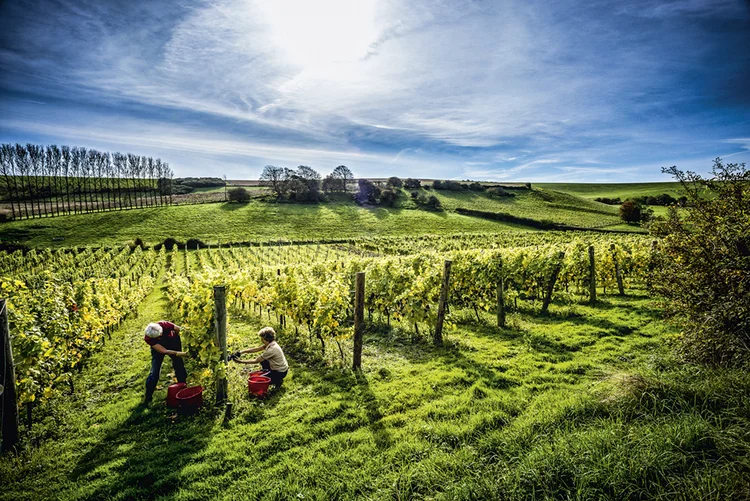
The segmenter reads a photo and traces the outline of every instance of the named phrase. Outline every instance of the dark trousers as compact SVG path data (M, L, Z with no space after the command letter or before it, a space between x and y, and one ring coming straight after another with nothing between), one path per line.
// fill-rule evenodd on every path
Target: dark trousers
M149 395L153 394L159 380L161 368L165 355L151 348L151 370L146 382L146 394ZM178 382L185 382L187 377L187 373L185 368L183 358L169 355L172 360L172 365ZM164 348L177 351L181 351L181 341L179 337L168 344L171 346Z
M277 387L281 387L283 380L289 371L280 372L270 369L270 363L266 360L261 361L261 367L265 370L270 371L268 376L271 380L271 383Z

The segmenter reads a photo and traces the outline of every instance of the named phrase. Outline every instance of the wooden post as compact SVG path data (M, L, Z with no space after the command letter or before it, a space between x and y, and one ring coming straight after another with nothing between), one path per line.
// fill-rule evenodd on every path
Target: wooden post
M614 243L610 247L613 255L613 259L615 267L616 278L618 289L620 297L625 295L622 278L621 270L617 258L616 251L616 247Z
M497 287L497 323L498 327L505 327L506 323L506 316L504 298L504 277L502 273L502 261L500 261L499 264L500 275Z
M588 249L589 257L589 276L590 274L589 286L590 298L589 303L593 305L596 303L596 271L595 264L594 247L590 245Z
M558 261L553 269L552 275L547 285L543 302L541 313L547 313L550 302L551 302L552 296L559 272L561 268L565 253L561 251L558 255Z
M437 319L433 340L435 345L441 345L443 341L442 338L442 332L448 295L450 272L452 261L447 259L444 264L443 278L440 297Z
M361 370L361 359L363 339L364 324L365 272L357 272L355 278L355 297L354 320L354 336L353 359L353 371Z
M0 391L0 397L2 416L2 444L0 452L5 452L14 449L18 441L18 412L15 375L9 329L6 299L0 299L0 363L3 369L2 373L3 387Z
M215 319L215 328L217 339L217 345L221 352L221 359L225 365L228 361L226 334L226 322L227 318L226 309L226 292L224 286L214 286L214 291L215 309L214 313ZM226 401L228 393L228 385L226 375L222 378L217 379L216 398L217 405Z

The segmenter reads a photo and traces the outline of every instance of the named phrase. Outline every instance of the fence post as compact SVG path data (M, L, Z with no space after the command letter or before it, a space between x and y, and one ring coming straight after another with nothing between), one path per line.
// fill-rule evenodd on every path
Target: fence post
M450 272L452 261L447 259L444 264L443 278L442 283L437 319L433 340L435 345L441 345L443 341L442 338L442 331L444 320L448 294L450 274Z
M502 268L502 260L500 260L499 265L500 275L497 287L497 323L498 327L505 327L506 323L506 316L504 298L504 278Z
M7 299L0 299L0 342L0 362L3 368L3 386L0 390L0 410L2 410L2 446L0 452L5 452L14 449L18 441L18 412L15 375L9 329L7 306Z
M215 321L215 329L217 337L217 345L221 352L221 360L226 365L228 361L227 352L226 329L226 291L224 286L214 286L214 291L215 309L214 313ZM226 401L228 390L228 385L226 375L221 378L217 379L216 398L216 403L220 404Z
M589 284L590 299L589 301L592 305L596 303L596 273L595 262L594 247L590 245L588 249L589 257L589 273L590 277Z
M565 253L561 251L558 255L558 261L553 269L553 272L547 285L547 288L543 302L541 313L547 313L557 279L559 273L562 265L562 260L564 259Z
M619 263L617 259L616 248L614 242L610 247L613 255L613 259L615 267L616 278L618 290L620 296L624 296L625 294L623 285L621 269Z
M365 280L365 272L357 272L355 280L355 297L354 320L354 336L353 359L353 371L361 370L361 357L363 340L364 322L364 302Z

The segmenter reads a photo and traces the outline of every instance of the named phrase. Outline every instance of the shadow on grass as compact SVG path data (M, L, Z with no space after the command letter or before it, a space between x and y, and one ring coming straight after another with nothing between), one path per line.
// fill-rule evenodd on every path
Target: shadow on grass
M361 404L364 406L372 435L377 447L382 450L390 447L392 443L391 437L382 422L383 416L377 399L371 388L366 376L362 372L357 372L355 376L360 394L362 398Z
M140 405L132 409L131 413L121 425L107 433L102 439L81 457L69 477L71 481L90 487L90 492L79 492L88 499L151 499L172 493L179 489L179 475L209 443L214 420L210 409L205 409L199 414L191 416L178 416L160 409L158 403L149 408Z

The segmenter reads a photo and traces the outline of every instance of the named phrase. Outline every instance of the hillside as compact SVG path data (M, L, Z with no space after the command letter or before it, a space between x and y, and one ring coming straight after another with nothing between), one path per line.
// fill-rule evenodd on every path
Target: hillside
M591 183L534 183L534 187L561 192L589 199L604 197L624 199L642 196L657 196L665 193L677 198L684 194L678 182L656 182L652 183L611 183L607 184Z
M316 204L299 204L279 203L256 199L247 204L217 203L107 212L8 222L0 226L0 240L4 243L14 242L33 247L51 247L125 243L139 237L151 245L170 237L183 241L194 237L206 242L264 240L320 240L332 237L343 238L376 235L444 234L466 232L492 232L510 230L530 230L530 227L503 223L482 218L464 216L453 212L458 208L505 213L521 217L583 227L614 227L619 224L616 208L565 193L536 189L532 191L518 190L513 198L494 198L485 193L420 190L426 195L437 195L445 209L437 212L419 209L405 190L394 208L357 206L347 195L334 196L333 201Z

